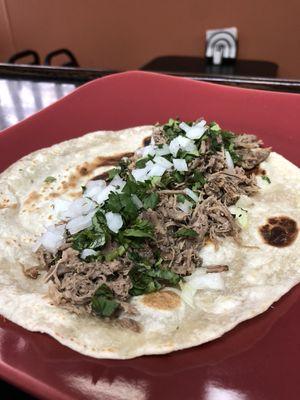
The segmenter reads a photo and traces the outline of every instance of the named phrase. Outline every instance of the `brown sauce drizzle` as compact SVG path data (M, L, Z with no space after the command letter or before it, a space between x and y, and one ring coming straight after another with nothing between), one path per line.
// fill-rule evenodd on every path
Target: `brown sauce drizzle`
M269 218L267 223L260 228L260 232L266 243L272 246L279 247L284 247L288 246L292 244L296 238L298 233L298 229L296 221L288 217L284 216L275 217Z

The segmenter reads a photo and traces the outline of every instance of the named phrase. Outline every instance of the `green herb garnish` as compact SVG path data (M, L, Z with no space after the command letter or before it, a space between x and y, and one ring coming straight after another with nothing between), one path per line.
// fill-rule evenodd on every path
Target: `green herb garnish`
M262 175L261 178L265 181L270 184L271 182L270 178L266 175Z
M123 233L124 237L144 238L153 238L153 226L148 220L140 219L136 219L135 223L129 228L125 229Z
M92 303L92 309L95 313L97 315L101 317L108 317L112 316L119 307L119 303L114 299L114 295L113 293L106 284L102 284L96 291L92 298L91 305Z
M175 234L176 237L196 237L198 236L197 232L192 229L184 228L180 228Z
M57 180L56 179L56 178L52 176L49 176L45 178L44 182L47 183L51 183Z
M100 248L104 246L107 242L109 237L110 237L108 229L106 222L105 217L102 212L98 210L92 219L92 226L81 231L77 233L72 236L72 247L78 251L82 251L87 248L94 249Z
M114 177L120 173L121 169L119 168L113 168L109 170L108 173L108 178L107 178L109 181L113 179Z
M155 209L159 202L159 195L157 193L153 192L151 194L144 198L143 205L145 209Z
M178 275L170 270L164 269L159 266L162 260L160 259L156 262L154 266L151 266L149 262L141 257L136 253L131 253L130 257L135 264L131 270L129 274L132 282L133 287L129 291L130 295L135 296L144 294L154 292L159 290L165 286L176 286L182 278Z

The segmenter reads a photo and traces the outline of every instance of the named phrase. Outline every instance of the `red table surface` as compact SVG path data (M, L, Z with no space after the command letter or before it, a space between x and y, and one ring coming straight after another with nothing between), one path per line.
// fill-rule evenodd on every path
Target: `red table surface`
M81 355L63 346L47 335L29 332L4 319L0 320L0 376L40 398L51 399L172 399L239 400L300 399L300 381L298 377L298 366L300 351L299 329L300 289L299 284L262 315L243 323L219 339L204 345L162 356L141 357L131 360L98 360ZM170 116L190 120L203 116L208 120L215 120L225 128L238 132L254 133L264 139L266 143L298 165L300 161L299 149L300 141L298 120L300 113L300 96L295 94L278 93L228 87L144 72L128 72L99 79L85 85L61 100L24 121L0 133L0 171L22 156L34 150L99 129L121 129L132 126L166 121Z

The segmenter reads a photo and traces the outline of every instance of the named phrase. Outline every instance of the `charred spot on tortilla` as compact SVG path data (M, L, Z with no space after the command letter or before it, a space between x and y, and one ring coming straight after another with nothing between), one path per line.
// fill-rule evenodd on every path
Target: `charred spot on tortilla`
M170 310L178 308L180 306L181 302L180 298L175 292L166 290L166 291L157 292L145 295L144 296L142 302L147 306L151 308L154 308L164 310Z
M144 138L143 143L143 147L145 147L151 144L151 140L152 136L151 136Z
M88 174L89 172L87 168L85 167L81 167L79 171L80 175L84 176Z
M272 246L279 247L285 247L290 245L294 242L296 238L298 233L298 229L296 221L286 216L281 216L277 217L272 217L268 219L267 223L260 228L260 232L264 239L266 243Z
M40 199L41 195L35 191L34 191L30 193L24 203L25 205L29 205L33 203L35 201L39 199Z

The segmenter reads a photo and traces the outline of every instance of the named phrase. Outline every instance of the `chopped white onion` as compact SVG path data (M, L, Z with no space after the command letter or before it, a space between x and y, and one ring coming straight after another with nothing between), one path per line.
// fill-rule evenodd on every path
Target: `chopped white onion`
M225 290L225 284L221 273L206 273L203 271L199 270L195 272L192 275L185 278L189 285L193 286L197 289Z
M41 238L39 238L39 240L38 238L32 247L32 250L34 253L38 250L41 245Z
M50 226L45 229L47 229L45 233L41 236L40 240L40 244L48 251L52 253L56 253L60 246L65 243L65 231L66 225L64 224L60 224L62 225L54 226Z
M108 185L108 186L101 190L95 198L95 200L98 204L102 204L108 199L109 195L115 188L115 187Z
M186 161L187 160L181 159L175 159L174 157L173 162L174 168L178 171L188 171L188 167Z
M137 154L143 156L141 157L145 157L149 155L155 155L156 148L157 147L151 144L149 145L144 147L140 149L136 152Z
M200 139L203 135L207 129L206 127L202 127L194 126L186 133L186 136L191 139Z
M133 169L131 172L134 178L137 182L143 182L147 179L147 175L148 169L146 168L142 168L138 169Z
M198 289L188 283L186 283L180 282L180 285L181 291L180 295L183 301L191 307L194 308L194 297Z
M175 138L171 141L169 145L169 149L171 153L175 158L180 148L179 141L178 142L178 137Z
M168 169L172 168L173 164L165 158L161 156L155 156L153 160L154 162L155 163L160 165L164 167L168 170Z
M163 144L162 148L157 148L156 151L156 155L161 156L170 154L170 149L168 145L167 144Z
M68 210L72 202L68 200L57 198L59 199L54 200L53 204L54 206L54 211L57 216L61 218L64 213Z
M70 219L78 217L83 215L87 215L90 212L96 208L96 207L95 203L88 198L84 197L82 197L71 202L67 210L63 212L61 212L61 217L66 219Z
M152 170L151 169L154 165L154 163L150 160L151 161L147 161L145 166L145 170L148 171Z
M66 227L70 233L72 235L78 232L91 226L92 224L92 219L95 213L95 210L84 216L79 216L70 220L67 224Z
M236 203L235 205L240 208L246 209L247 208L253 205L253 200L249 197L245 195L241 195L239 199Z
M105 214L105 215L108 227L112 232L118 233L118 232L123 225L123 221L122 216L118 213L109 212Z
M158 164L154 164L154 165L148 173L148 177L159 176L159 177L163 175L165 173L166 169L164 166Z
M240 226L244 229L246 229L248 226L248 211L245 209L237 206L237 202L236 205L230 206L229 209L230 213L235 215L235 218Z
M84 249L81 254L80 256L82 259L86 259L89 256L93 255L97 255L98 253L98 252L92 249L86 248L88 249Z
M181 135L179 135L170 142L169 147L170 151L175 158L177 154L179 150L180 149L181 149L190 153L197 154L198 154L197 148L193 140L190 139Z
M188 132L191 128L189 125L184 122L182 122L179 124L179 128L180 128L186 132Z
M133 202L137 207L139 209L143 207L143 204L141 200L139 199L137 195L133 194L131 196Z
M63 236L65 233L66 224L60 224L58 225L51 225L47 227L47 229L48 231L53 233L55 234L59 234Z
M124 187L126 183L126 181L125 181L118 175L116 175L112 180L110 183L110 185L117 188L118 190L116 191L122 191L122 190Z
M185 188L184 191L188 196L196 202L199 200L199 196L196 194L190 189L189 188Z
M235 217L240 226L244 229L246 229L248 226L248 211L245 210L241 208L239 208L239 212L235 215Z
M194 125L190 127L190 126L183 122L178 126L186 132L187 139L188 138L193 139L197 139L201 138L207 129L205 120L201 120L201 121Z
M227 150L225 150L225 154L226 162L228 169L232 169L234 168L234 164L232 158L230 154Z
M106 184L104 180L94 180L87 182L85 186L86 186L86 190L84 192L83 196L86 197L90 198L94 200L97 198L97 197L102 191L106 186Z
M182 136L178 136L178 141L180 148L184 151L188 152L192 154L199 155L198 149L193 140L190 139Z
M177 205L177 207L181 210L186 213L189 213L190 212L192 207L192 203L187 200L186 200L182 203L183 202L178 202Z
M181 135L179 135L178 137L177 135L177 140L181 149L182 147L183 149L190 145L192 143L193 143L190 139L185 137Z

